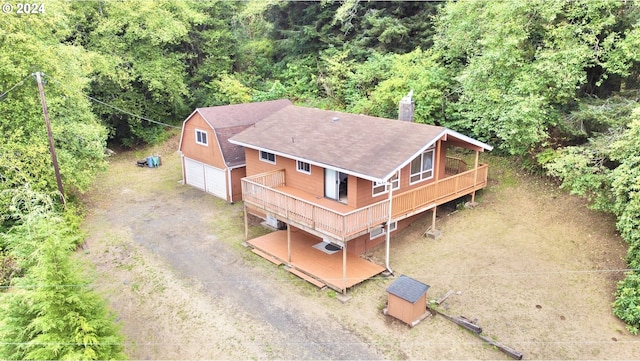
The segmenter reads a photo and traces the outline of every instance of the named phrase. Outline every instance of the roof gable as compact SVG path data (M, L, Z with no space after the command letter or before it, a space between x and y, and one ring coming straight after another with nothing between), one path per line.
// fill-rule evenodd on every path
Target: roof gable
M229 167L235 167L245 164L245 155L243 147L229 142L229 138L242 131L259 121L282 108L292 104L288 99L280 99L278 100L240 104L226 105L211 107L198 108L183 122L183 133L186 124L193 116L197 112L213 130L220 148L225 164ZM182 136L179 148L182 149Z

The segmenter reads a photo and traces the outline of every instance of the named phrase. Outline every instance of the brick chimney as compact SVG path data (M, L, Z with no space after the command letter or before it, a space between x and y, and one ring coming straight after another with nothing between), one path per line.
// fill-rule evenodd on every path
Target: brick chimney
M406 97L404 96L399 103L399 108L398 119L402 121L409 121L414 122L414 117L415 103L412 98L413 90L410 90Z

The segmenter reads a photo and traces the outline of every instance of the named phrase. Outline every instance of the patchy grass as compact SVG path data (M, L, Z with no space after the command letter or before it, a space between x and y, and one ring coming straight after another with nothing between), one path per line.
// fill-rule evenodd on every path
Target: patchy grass
M523 353L527 359L636 359L639 339L626 332L623 323L613 316L610 307L616 282L623 274L609 270L623 269L626 244L617 236L612 217L586 209L584 200L559 192L548 180L523 174L506 158L482 154L481 161L490 163L488 188L478 193L479 207L438 214L437 226L444 235L435 241L421 236L432 221L429 213L394 237L391 246L391 266L397 274L406 274L430 285L428 299L435 300L450 290L457 291L439 307L445 312L478 319L486 334ZM382 314L381 307L386 301L386 289L394 279L378 277L350 289L351 300L344 305L336 300L336 291L318 290L241 247L244 238L244 221L240 202L232 205L179 184L181 173L176 138L153 149L120 154L113 158L108 172L100 177L94 190L86 197L88 213L84 228L89 233L88 249L82 254L95 264L102 283L100 287L119 316L130 343L126 351L135 358L247 359L282 358L282 346L269 338L272 333L268 325L258 323L236 306L204 295L200 284L191 279L182 278L157 255L136 245L129 229L113 229L108 217L126 217L130 208L139 206L136 200L162 196L164 202L189 192L188 202L207 202L206 229L235 251L235 257L263 273L260 282L269 282L285 296L289 305L312 310L360 336L385 359L507 359L504 355L442 317L430 317L413 328ZM143 169L135 167L135 160L154 153L162 155L163 165L160 169ZM251 238L269 232L252 221L249 232ZM371 253L372 258L383 263L385 250L383 246ZM151 207L148 219L162 217ZM187 208L191 203L178 204Z

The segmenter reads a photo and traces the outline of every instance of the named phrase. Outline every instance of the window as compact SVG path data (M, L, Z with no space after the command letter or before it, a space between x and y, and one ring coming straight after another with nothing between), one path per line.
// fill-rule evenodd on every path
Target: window
M373 196L377 196L386 193L388 190L388 183L384 182L383 183L373 182L372 185L372 194ZM391 185L393 190L399 189L400 185L399 171L397 174L390 178Z
M306 162L298 161L297 162L297 169L298 171L304 173L309 174L311 173L310 168L310 164Z
M411 184L434 177L433 175L434 151L435 150L431 149L424 152L420 155L411 161L411 165L410 184Z
M271 163L275 164L276 163L275 158L275 154L268 152L264 151L260 151L260 160Z
M373 239L382 236L386 234L385 227L381 226L374 229L370 232L370 239ZM388 227L390 231L393 231L397 229L397 221L395 221L390 223Z
M207 132L202 130L196 129L195 131L196 139L196 143L198 144L207 146L208 144L207 136Z

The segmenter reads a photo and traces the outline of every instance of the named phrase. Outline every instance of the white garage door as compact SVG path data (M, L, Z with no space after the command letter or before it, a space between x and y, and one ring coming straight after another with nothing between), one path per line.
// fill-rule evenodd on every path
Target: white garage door
M224 170L221 170L204 164L206 187L206 191L215 195L222 198L226 199L226 183L225 174Z
M185 157L185 170L186 184L199 188L215 195L226 200L226 182L225 171L207 165L203 163Z
M203 163L192 160L188 158L185 158L185 170L186 184L196 187L200 189L205 190L205 178L204 167Z

